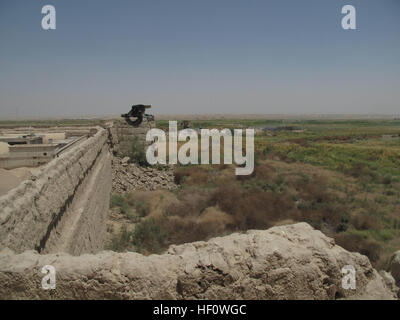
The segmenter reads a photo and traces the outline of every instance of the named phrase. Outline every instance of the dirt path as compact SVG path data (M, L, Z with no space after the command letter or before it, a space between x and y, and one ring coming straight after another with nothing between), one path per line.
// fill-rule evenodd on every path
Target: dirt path
M69 209L70 213L66 218L62 232L60 232L61 236L58 240L59 245L59 251L69 252L71 245L73 241L74 231L77 230L77 225L81 218L87 200L90 196L91 189L94 189L94 185L97 180L96 178L101 172L102 167L98 162L94 167L93 171L90 174L89 180L85 186L81 186L81 192L74 197L74 201L72 205Z
M21 167L22 168L11 169L13 170L8 170L0 168L0 196L4 195L5 194L12 189L16 187L23 181L29 178L31 174L31 172L29 168Z

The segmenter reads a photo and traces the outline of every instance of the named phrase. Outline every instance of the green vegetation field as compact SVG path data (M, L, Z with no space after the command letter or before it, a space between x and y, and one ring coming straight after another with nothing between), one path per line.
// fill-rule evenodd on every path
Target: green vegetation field
M131 195L120 195L124 200L119 199L125 211L132 215L138 206L149 208L134 217L137 224L131 235L125 228L123 237L132 248L147 253L160 252L171 244L206 239L214 236L252 229L263 229L280 224L305 221L335 239L337 243L347 249L365 254L377 268L385 268L389 255L400 248L400 120L353 120L349 121L315 120L292 121L286 120L225 120L191 121L191 128L255 128L256 166L252 176L234 176L234 165L196 166L176 166L175 177L180 189L162 196L173 199L162 206L162 214L154 215L146 202L153 203L154 199L148 194L139 199ZM157 127L168 130L168 121L158 121Z

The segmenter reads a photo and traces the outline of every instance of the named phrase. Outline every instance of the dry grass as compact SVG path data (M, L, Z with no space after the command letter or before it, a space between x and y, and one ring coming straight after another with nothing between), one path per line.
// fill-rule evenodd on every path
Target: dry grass
M358 252L367 256L370 260L373 263L378 261L380 257L381 251L381 246L376 241L370 240L365 239L359 235L353 234L340 233L335 236L335 240L338 245L352 252Z
M304 221L328 235L336 239L338 244L351 251L357 251L367 255L376 267L384 268L389 252L396 244L400 221L397 217L400 210L400 206L395 189L398 182L387 179L381 181L370 190L363 185L367 176L370 181L375 181L367 167L356 162L352 165L338 171L296 161L285 162L269 158L259 160L253 173L248 176L235 176L233 165L208 166L177 166L175 173L175 181L182 186L177 192L162 195L155 192L131 194L127 199L134 209L138 202L145 202L149 204L139 223L149 224L140 229L155 233L142 243L136 239L136 249L144 253L159 252L166 249L169 245L208 239L212 237L250 229L265 229L275 225ZM298 145L307 145L299 139ZM166 200L160 201L160 197Z

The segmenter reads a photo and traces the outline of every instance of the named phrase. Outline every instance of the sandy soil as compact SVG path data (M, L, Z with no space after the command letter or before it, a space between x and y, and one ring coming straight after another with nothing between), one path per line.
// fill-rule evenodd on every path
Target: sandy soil
M53 141L60 140L64 140L65 138L65 132L48 132L50 133L42 132L36 132L34 133L38 136L43 136L43 143L46 144L48 143L49 139L53 139ZM7 133L3 134L4 136L17 138L25 134L29 134L29 132L22 132L18 134ZM6 143L0 142L0 155L2 152L4 147L3 144L4 144L8 145Z
M0 196L6 194L10 190L16 187L23 181L29 178L33 169L34 168L28 168L23 167L9 170L0 168ZM39 135L43 135L43 143L46 144L49 142L49 139L53 139L53 141L61 140L65 139L65 132L59 132L57 133L36 133ZM8 143L0 142L0 155L6 154L9 152L9 148ZM14 137L22 136L20 134L7 134L7 136Z
M8 146L8 144L4 142L0 142L0 154L7 154L9 149Z
M8 170L0 168L0 196L5 194L10 190L16 187L23 181L29 178L31 174L30 168L20 167L22 168L19 168Z
M48 143L49 139L53 139L53 141L58 140L64 140L65 138L65 133L63 132L61 133L49 133L43 134L44 138L43 136L43 143L46 144ZM38 133L38 135L42 135L41 133Z

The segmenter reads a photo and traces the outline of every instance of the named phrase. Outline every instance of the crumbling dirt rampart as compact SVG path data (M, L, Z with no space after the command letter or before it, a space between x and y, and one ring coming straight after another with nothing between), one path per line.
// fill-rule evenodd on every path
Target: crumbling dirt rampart
M292 225L275 227L264 231L249 231L243 234L233 234L224 237L214 238L206 242L198 242L170 247L166 254L145 256L134 252L120 253L105 251L96 255L85 254L78 257L65 254L40 255L32 251L16 254L7 249L0 252L0 298L31 299L339 299L394 299L395 295L382 278L372 267L367 257L357 253L351 253L334 244L333 239L327 237L304 222ZM41 270L44 265L52 265L56 271L56 290L44 290L41 283L43 276ZM352 265L356 271L356 289L343 289L342 284L343 275L341 271L345 265Z
M84 252L95 252L102 249L105 236L105 225L111 188L111 158L107 146L108 131L99 127L95 135L56 158L43 167L40 171L0 198L0 248L7 247L17 252L34 249L40 252L55 252L64 250L73 254L78 254ZM75 225L77 230L71 230ZM93 188L88 188L89 183Z
M145 120L140 126L136 127L132 126L128 124L123 120L114 120L108 128L110 135L110 144L112 153L116 155L121 156L123 152L122 151L123 144L131 141L132 137L136 137L140 142L146 144L146 134L148 130L155 127L154 121L149 121Z
M117 153L120 142L133 133L131 129L126 132L122 125L109 130L99 128L95 135L50 162L37 173L0 199L0 299L341 299L395 299L398 288L388 286L386 281L372 267L367 257L357 253L351 253L336 245L333 240L304 223L276 227L263 231L252 231L176 246L171 246L165 254L145 256L135 252L119 253L102 250L106 234L105 230L111 187L111 161L110 148ZM56 271L56 289L44 290L42 286L42 267L52 265ZM356 269L356 289L343 289L342 284L342 268L348 264Z

